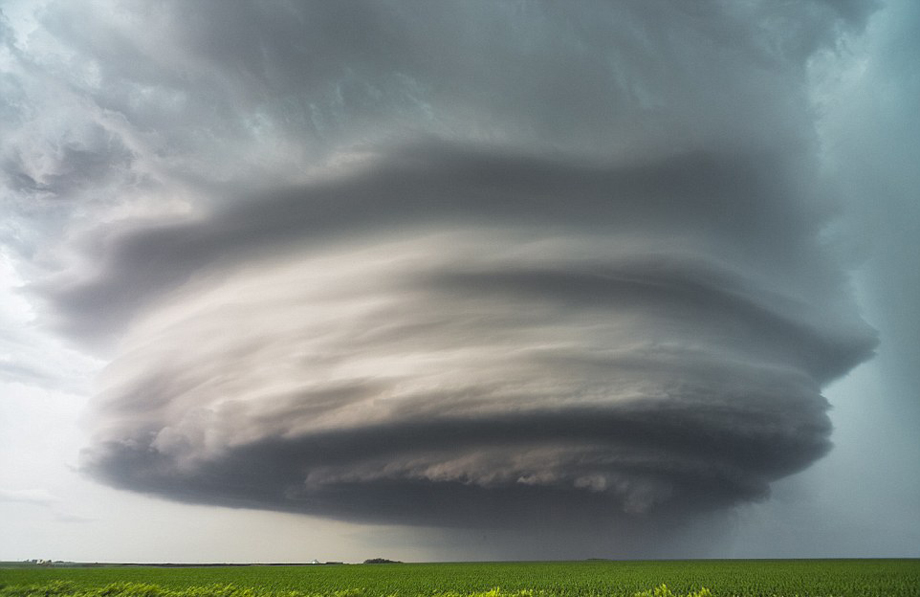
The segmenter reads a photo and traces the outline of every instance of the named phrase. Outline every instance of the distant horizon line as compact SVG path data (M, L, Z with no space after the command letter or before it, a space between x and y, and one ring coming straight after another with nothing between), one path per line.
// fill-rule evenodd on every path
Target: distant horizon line
M0 568L29 567L47 567L51 568L78 567L151 567L174 568L213 567L284 566L372 565L391 564L408 565L439 564L531 564L593 562L627 563L632 562L731 561L745 562L824 561L907 560L920 560L919 556L874 556L870 557L774 557L755 558L743 557L737 558L725 557L677 558L595 558L530 560L448 560L372 562L366 561L341 561L337 560L321 561L261 562L124 562L102 561L38 560L33 559L0 561Z

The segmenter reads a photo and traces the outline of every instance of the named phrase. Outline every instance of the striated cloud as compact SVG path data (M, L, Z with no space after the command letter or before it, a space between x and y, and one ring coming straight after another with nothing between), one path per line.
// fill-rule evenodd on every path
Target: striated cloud
M117 259L97 278L58 296L73 322L119 326L129 315L134 323L105 379L95 413L101 431L86 456L87 468L106 482L185 500L310 512L349 518L429 524L492 525L513 520L512 512L535 517L550 504L575 516L710 508L767 496L770 481L802 469L829 450L830 425L820 387L871 355L875 337L840 298L846 291L791 202L768 196L777 162L692 155L631 167L583 167L430 145L391 153L351 177L277 194L199 222L140 232L124 240Z
M83 455L83 469L104 483L182 501L312 513L345 519L440 526L523 526L546 517L580 523L615 518L661 525L767 496L771 482L805 468L830 450L831 429L821 388L872 355L876 335L858 316L845 273L822 239L837 207L819 182L820 152L808 90L809 62L864 26L874 2L815 0L796 3L662 1L631 3L480 2L126 3L116 11L56 4L43 14L39 34L7 44L10 63L22 67L17 92L52 104L35 73L67 79L64 123L33 136L22 104L6 106L20 116L0 164L19 207L40 196L67 213L65 248L28 287L43 302L42 319L69 338L112 357L88 416L93 436ZM61 71L56 43L66 47L72 68Z

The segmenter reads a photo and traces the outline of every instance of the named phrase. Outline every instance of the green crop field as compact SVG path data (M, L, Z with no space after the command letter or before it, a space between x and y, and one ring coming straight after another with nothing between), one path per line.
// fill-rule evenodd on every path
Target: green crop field
M180 568L117 566L61 568L0 568L0 597L422 597L591 597L695 595L731 596L920 597L920 560L811 560L709 561L498 563L189 567Z

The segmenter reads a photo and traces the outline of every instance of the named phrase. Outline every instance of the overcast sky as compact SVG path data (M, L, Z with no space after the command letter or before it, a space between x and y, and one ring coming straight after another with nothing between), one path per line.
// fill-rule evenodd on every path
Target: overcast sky
M911 0L770 0L536 1L150 2L6 0L0 11L0 559L45 558L90 561L240 561L516 559L607 557L920 557L920 314L920 169L920 7Z

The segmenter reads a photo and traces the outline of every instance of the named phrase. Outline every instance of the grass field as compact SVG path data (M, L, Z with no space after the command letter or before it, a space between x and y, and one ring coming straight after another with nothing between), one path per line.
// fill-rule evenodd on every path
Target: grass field
M920 560L811 560L725 561L709 561L490 563L207 567L162 568L150 567L17 568L0 569L0 597L210 597L401 597L432 596L456 597L478 595L482 597L583 597L651 595L692 595L706 587L713 596L920 597Z

